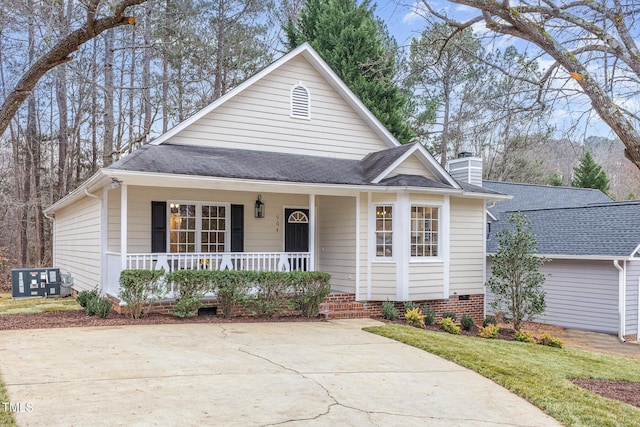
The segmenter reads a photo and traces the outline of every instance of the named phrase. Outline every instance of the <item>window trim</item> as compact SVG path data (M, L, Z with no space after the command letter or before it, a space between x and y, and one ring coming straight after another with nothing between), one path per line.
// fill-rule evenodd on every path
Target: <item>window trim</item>
M396 203L390 202L376 202L372 204L373 224L372 223L373 231L372 239L373 253L373 261L382 263L389 262L395 262L396 258L395 242L394 235L398 226L396 217L398 213ZM392 239L391 248L392 252L391 256L381 256L377 255L377 235L378 231L376 228L376 223L377 219L376 214L377 208L383 206L392 208L391 227L391 235Z
M443 212L443 205L441 204L414 202L410 203L409 218L409 234L408 238L409 252L409 263L416 263L444 262L442 251L443 249L442 244L443 222L442 214ZM438 209L438 227L437 232L438 238L437 242L438 254L437 256L415 256L411 255L411 237L413 222L411 215L414 207L421 207Z
M224 253L230 252L230 239L231 235L230 222L230 215L231 203L224 202L208 201L180 200L167 200L167 212L166 219L167 229L166 233L167 247L167 253L176 254L210 253L217 253L215 252L202 252L202 206L216 206L225 208L225 229L224 234L225 238L224 247ZM196 205L196 221L195 252L171 252L171 226L170 222L171 216L171 204Z

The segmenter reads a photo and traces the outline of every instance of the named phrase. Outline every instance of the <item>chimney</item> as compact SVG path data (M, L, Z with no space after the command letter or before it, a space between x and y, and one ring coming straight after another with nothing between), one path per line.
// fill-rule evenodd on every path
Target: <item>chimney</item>
M447 163L447 169L452 177L457 181L472 184L478 186L482 186L482 178L483 172L482 159L474 156L472 152L459 152L457 159L451 160Z

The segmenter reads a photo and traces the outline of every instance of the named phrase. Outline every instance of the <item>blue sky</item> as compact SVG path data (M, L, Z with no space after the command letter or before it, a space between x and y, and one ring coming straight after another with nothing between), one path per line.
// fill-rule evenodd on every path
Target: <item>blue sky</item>
M422 4L422 0L378 0L375 11L376 15L385 22L391 35L393 35L400 46L407 46L413 38L418 36L427 23L424 18L415 13L416 7ZM613 134L595 113L584 115L584 113L591 110L590 100L586 98L575 98L565 105L556 105L553 119L557 128L561 129L571 126L574 121L580 120L583 124L581 128L582 137L596 135L614 138ZM430 3L435 10L441 11L445 10L448 16L455 17L458 21L463 21L477 15L475 10L466 6L451 3L445 0L430 0ZM527 47L527 43L511 37L502 37L493 43L495 47L504 48L510 45L515 45L522 53ZM548 57L541 57L538 61L542 71L554 62ZM481 24L474 26L476 33L482 33L484 27ZM570 78L565 84L571 86L578 86ZM537 52L537 47L527 49L530 53ZM589 116L589 120L584 119Z

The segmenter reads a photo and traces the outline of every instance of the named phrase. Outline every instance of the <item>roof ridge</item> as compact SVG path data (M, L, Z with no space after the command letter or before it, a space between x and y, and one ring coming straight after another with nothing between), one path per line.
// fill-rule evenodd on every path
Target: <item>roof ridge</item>
M555 186L547 184L524 183L516 182L501 181L489 180L483 180L483 183L491 183L511 185L525 186L534 187L548 188L553 189L560 189L577 190L600 191L599 189L587 188L568 186Z
M616 206L635 205L640 205L640 200L633 201L624 201L622 202L614 201L606 203L596 203L577 206L553 207L548 208L530 209L524 209L516 210L504 211L504 213L529 212L549 211L566 210L582 209L593 208L599 208Z

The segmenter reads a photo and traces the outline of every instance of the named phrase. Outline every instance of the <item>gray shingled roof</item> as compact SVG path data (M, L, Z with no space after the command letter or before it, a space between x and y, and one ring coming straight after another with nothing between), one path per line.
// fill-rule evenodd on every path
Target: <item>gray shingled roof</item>
M110 165L107 169L172 174L291 182L357 185L404 186L452 189L452 186L420 176L410 175L401 175L387 179L378 184L372 184L371 180L391 164L409 149L412 145L395 147L368 155L361 161L284 153L182 145L161 144L143 146L131 154ZM471 186L467 191L497 194L493 191Z
M364 170L364 177L369 183L390 166L417 143L402 145L385 150L371 153L364 157L360 162Z
M605 194L601 190L566 187L560 187L530 184L514 183L490 181L483 181L483 187L500 193L514 196L511 200L507 200L496 202L495 206L490 209L490 212L497 217L503 212L522 210L538 209L559 208L582 206L598 203L605 203L613 201Z
M357 161L350 160L258 151L180 145L162 144L143 146L128 156L111 165L108 169L200 176L295 182L341 184L363 184L362 168Z
M538 244L538 253L545 254L590 256L629 257L640 243L640 200L630 202L613 202L604 204L576 207L520 211L525 214L531 222L533 231L536 236ZM492 223L490 236L487 242L487 252L494 253L497 249L497 233L509 225L505 218L510 213L506 212L501 215L500 221Z

